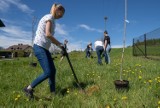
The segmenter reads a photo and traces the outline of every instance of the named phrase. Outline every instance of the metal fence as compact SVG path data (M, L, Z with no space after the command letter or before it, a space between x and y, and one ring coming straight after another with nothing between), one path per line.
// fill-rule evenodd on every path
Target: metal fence
M155 57L160 58L160 28L157 29L150 32L146 33L145 34L133 39L133 56L140 56L149 57L153 57L153 58Z

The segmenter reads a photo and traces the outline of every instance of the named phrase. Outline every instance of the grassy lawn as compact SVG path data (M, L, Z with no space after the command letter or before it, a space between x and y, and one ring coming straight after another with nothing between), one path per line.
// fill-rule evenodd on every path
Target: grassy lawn
M103 66L97 65L97 57L95 53L93 58L87 59L84 52L73 52L69 54L72 64L79 81L84 83L84 89L86 92L86 94L77 88L74 84L75 81L73 75L66 58L61 62L59 62L60 57L58 54L54 61L57 70L56 79L56 95L49 101L44 98L49 95L49 88L47 80L42 83L35 88L35 95L41 98L38 100L29 100L22 91L25 86L31 83L31 81L41 74L42 70L39 64L35 67L31 67L29 64L32 58L17 58L13 60L0 61L0 108L14 108L35 108L45 108L43 107L52 108L113 108L160 108L160 68L159 61L156 61L132 56L132 48L126 48L124 55L124 62L123 66L122 79L128 80L130 87L128 91L117 91L113 82L119 79L120 75L121 55L122 49L112 49L110 54L111 60L111 64L107 65L104 62L104 57L103 60ZM35 57L34 61L38 63Z
M160 47L159 45L149 45L151 46L147 46L146 49L146 55L149 56L160 56L160 49L159 51ZM145 54L145 46L143 45L139 45L137 48L135 45L135 55L139 55L140 57L140 55L144 56Z

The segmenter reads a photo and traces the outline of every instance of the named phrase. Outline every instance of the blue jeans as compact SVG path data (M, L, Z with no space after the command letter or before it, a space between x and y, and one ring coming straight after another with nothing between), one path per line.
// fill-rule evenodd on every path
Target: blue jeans
M105 54L105 60L106 64L110 64L110 58L109 54L111 49L110 45L108 45L104 54Z
M31 87L34 88L39 84L48 78L49 78L50 93L51 92L55 92L55 79L56 71L53 60L52 59L51 55L49 51L39 46L34 44L33 48L34 50L35 55L37 58L43 70L43 73L39 76L31 83Z
M87 49L86 52L86 58L89 58L91 55L90 51Z
M96 47L96 51L98 58L98 64L102 64L101 56L103 52L104 51L103 46L98 46Z

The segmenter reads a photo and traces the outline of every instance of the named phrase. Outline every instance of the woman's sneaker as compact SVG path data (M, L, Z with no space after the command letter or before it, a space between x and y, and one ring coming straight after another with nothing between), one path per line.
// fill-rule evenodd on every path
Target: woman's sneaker
M26 86L23 90L23 91L26 95L27 96L31 99L35 98L34 97L33 92L35 91L33 90L26 89L28 88Z

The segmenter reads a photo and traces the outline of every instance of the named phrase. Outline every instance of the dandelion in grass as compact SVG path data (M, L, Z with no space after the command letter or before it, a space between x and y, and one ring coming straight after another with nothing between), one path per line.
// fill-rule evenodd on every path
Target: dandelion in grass
M144 81L144 84L146 84L146 81Z
M108 105L107 104L105 108L112 108Z
M139 66L140 67L142 65L139 64L134 65L138 67Z
M141 69L139 72L142 73Z
M15 101L18 101L18 98L16 96Z
M116 101L118 99L115 98L112 100Z
M128 97L124 96L123 95L122 100L127 100L127 98Z
M68 94L70 92L68 88L67 91Z
M22 96L18 95L17 94L17 98L20 98Z
M137 77L141 80L142 78L142 76Z
M27 103L29 100L30 99L26 99Z
M148 80L149 83L152 83L152 80Z
M158 101L158 105L160 105L160 101Z
M75 92L75 95L77 95L77 92Z
M18 94L14 100L16 101L22 96Z
M154 79L159 80L160 80L160 78L158 77Z

